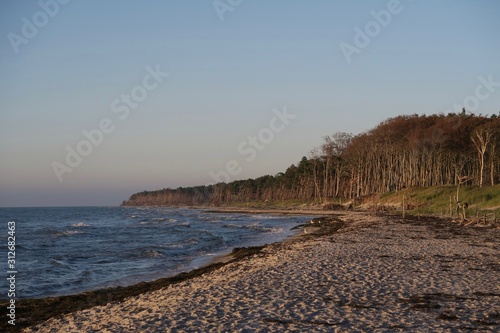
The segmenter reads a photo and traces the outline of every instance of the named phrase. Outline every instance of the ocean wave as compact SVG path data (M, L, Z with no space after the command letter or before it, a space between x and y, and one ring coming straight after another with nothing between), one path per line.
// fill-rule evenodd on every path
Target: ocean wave
M177 243L174 243L170 244L166 244L161 247L168 249L173 249L182 248L186 245L178 243Z
M261 230L263 227L259 223L255 222L248 224L238 224L230 223L223 226L223 227L227 228L231 228L246 229Z
M70 226L77 228L80 227L88 227L92 226L83 222L77 222L79 223L75 223Z
M145 249L147 250L142 250L140 253L140 257L145 258L153 258L161 257L165 256L161 253L157 251L150 249Z
M178 221L177 219L169 218L153 218L150 220L142 220L138 223L143 225L146 224L158 224L161 222L165 222L174 223ZM180 223L176 225L186 225L186 224ZM187 224L188 225L189 225L189 223Z
M199 242L199 240L195 238L190 238L186 240L185 239L184 243L189 245L198 244Z
M92 271L88 270L84 270L79 278L76 282L79 283L87 283L93 280L92 277L94 274Z
M251 215L250 217L251 219L264 220L276 220L289 219L289 217L288 216L284 216L266 215Z
M247 226L243 225L241 225L229 223L230 224L226 224L221 227L226 228L236 228L240 229L244 228L248 228Z
M153 218L150 220L158 222L169 222L173 223L178 221L177 219L171 218Z
M284 229L283 228L271 227L266 227L268 228L263 228L264 231L268 233L276 234L279 233L283 233L284 231Z
M162 251L162 250L155 246L151 247L148 247L138 248L134 250L130 250L125 253L123 253L126 260L148 259L158 258L160 257L164 257L165 255Z
M238 225L240 224L234 224L230 223L223 226L225 228L234 228L241 229L254 230L263 233L282 233L284 229L283 228L275 227L269 227L263 226L256 222L249 224Z
M55 236L68 236L80 234L84 234L84 232L83 231L71 230L68 230L64 231L55 233Z
M204 213L196 216L196 219L200 221L204 221L212 223L218 223L228 221L234 221L241 220L241 217L247 217L242 215L228 214L208 214Z
M63 261L62 260L50 259L49 260L50 264L57 267L68 267L69 265Z

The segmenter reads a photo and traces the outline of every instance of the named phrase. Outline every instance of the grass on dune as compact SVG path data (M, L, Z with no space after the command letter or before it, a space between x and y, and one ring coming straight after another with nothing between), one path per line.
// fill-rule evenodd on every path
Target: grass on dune
M405 205L409 206L410 214L414 211L421 214L449 214L450 208L450 197L451 201L452 210L456 209L455 198L457 194L457 186L438 186L427 188L411 188L396 192L387 193L381 196L380 201L381 204L397 206L402 207L403 197L405 201ZM484 186L481 188L477 186L461 186L459 193L459 199L462 203L466 202L469 206L467 211L467 215L477 214L481 215L492 212L500 213L500 184L493 186Z
M391 207L397 212L402 212L403 196L406 208L406 213L410 215L424 214L433 215L444 215L449 216L450 212L450 196L453 216L457 216L455 199L457 192L457 187L453 185L422 188L416 187L380 195L368 196L364 202L366 204L377 204ZM477 186L461 186L459 193L459 198L460 202L467 202L469 206L467 212L467 216L477 215L482 216L489 213L495 212L498 218L500 215L500 184L493 186L484 186L481 188ZM261 201L243 202L232 202L227 204L228 206L242 208L281 209L294 209L318 207L324 204L318 200L307 200L291 199L289 200ZM350 201L349 199L329 198L328 203L341 204Z

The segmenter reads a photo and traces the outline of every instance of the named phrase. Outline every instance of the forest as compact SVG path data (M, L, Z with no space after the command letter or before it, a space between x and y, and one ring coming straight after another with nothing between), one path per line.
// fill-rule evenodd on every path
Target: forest
M302 200L306 202L329 202L338 198L353 199L377 193L386 193L412 187L427 187L443 185L485 186L500 183L500 115L485 116L469 113L464 110L460 114L418 115L403 115L388 119L369 131L356 135L340 132L324 137L322 143L311 151L308 157L303 157L298 163L275 175L211 185L141 192L134 194L121 205L128 206L139 206L162 205L168 206L191 205L227 205L240 202L263 202L283 200Z

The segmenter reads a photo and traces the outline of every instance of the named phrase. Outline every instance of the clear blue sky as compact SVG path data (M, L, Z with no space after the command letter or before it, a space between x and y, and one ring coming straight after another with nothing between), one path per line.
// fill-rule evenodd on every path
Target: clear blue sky
M398 13L391 14L390 22L373 33L369 44L351 57L349 64L339 46L342 42L354 45L356 26L365 31L367 23L375 20L371 13L386 9L391 1L296 1L244 1L219 16L212 1L162 1L73 0L56 8L52 5L47 7L53 17L43 12L38 1L1 1L0 9L0 206L116 205L136 191L214 183L209 173L225 169L228 161L235 160L241 169L231 180L274 174L297 162L321 142L323 136L339 131L358 133L370 129L386 118L402 114L445 112L474 93L480 76L500 82L500 2L496 0L399 1ZM53 161L66 165L66 145L75 149L85 137L81 131L97 128L102 119L109 119L114 127L70 173L63 173L61 183L53 169ZM238 146L270 124L274 109L283 110L284 106L295 118L249 162L238 150ZM143 83L148 67L155 68L170 74L123 120L112 110L111 104ZM480 101L475 113L492 114L500 111L500 87L496 87L487 99ZM37 32L30 31L26 24L38 24ZM48 5L57 0L41 0Z

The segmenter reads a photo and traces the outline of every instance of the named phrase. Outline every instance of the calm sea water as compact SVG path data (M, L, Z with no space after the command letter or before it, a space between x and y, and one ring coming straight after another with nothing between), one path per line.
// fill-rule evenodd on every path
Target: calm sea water
M7 272L7 221L16 221L16 278L17 298L33 298L71 294L111 286L123 286L168 276L206 264L215 256L236 247L261 245L281 240L293 234L291 228L306 221L307 217L212 213L191 209L116 207L66 207L62 208L0 208L1 236L3 231L1 253L3 271ZM0 288L4 291L8 289L6 279L1 277ZM7 299L7 292L2 292L0 299Z

